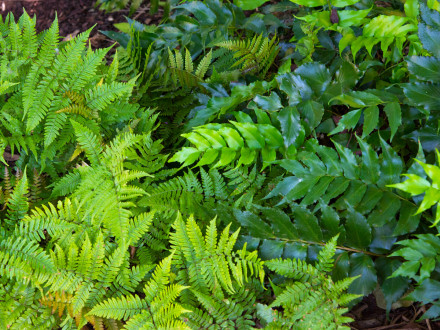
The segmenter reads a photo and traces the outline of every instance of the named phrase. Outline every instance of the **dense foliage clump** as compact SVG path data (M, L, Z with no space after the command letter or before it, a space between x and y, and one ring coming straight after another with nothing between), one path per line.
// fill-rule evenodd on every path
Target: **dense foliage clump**
M165 5L164 21L156 26L133 21L117 25L121 32L103 32L121 45L110 58L108 49L92 49L87 44L89 30L68 41L60 41L57 19L48 30L36 34L36 19L25 14L17 20L10 14L0 20L0 159L2 163L0 203L0 329L79 329L88 324L97 329L236 329L347 328L351 319L343 315L352 304L374 291L389 312L395 302L404 299L430 305L422 319L440 317L440 239L440 155L439 118L440 101L440 4L436 1L408 0L402 3L349 0L233 1L152 2L152 10ZM131 5L134 11L141 1L97 1L105 10Z

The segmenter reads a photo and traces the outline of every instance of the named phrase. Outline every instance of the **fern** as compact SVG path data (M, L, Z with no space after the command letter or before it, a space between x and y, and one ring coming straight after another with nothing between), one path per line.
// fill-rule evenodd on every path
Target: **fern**
M238 59L233 66L240 66L242 71L260 74L263 78L269 70L278 54L279 50L275 37L270 39L262 35L255 36L251 39L245 40L234 40L221 42L216 45L222 47L234 52L234 57Z
M108 141L115 137L114 128L122 121L128 122L136 112L141 113L136 107L127 106L135 80L124 83L109 79L105 83L101 73L106 71L103 61L110 48L93 51L85 46L91 29L62 45L59 42L57 19L49 29L37 39L35 29L35 21L25 13L16 24L11 17L2 24L2 44L2 68L10 67L9 71L1 70L0 83L3 92L9 92L8 97L1 102L2 115L0 119L3 125L0 131L0 154L10 147L12 154L19 153L22 161L37 163L37 167L50 172L53 178L66 171L53 164L67 159L71 156L72 146L76 141L70 118L97 134L103 133ZM117 60L109 73L116 71ZM127 108L131 116L127 117ZM115 112L114 104L118 105Z
M130 318L129 322L125 326L126 329L152 328L170 328L176 326L180 328L186 328L183 322L179 321L178 318L181 314L189 312L175 302L181 291L186 289L186 286L176 285L168 285L173 255L170 255L159 264L156 269L151 280L145 285L144 290L145 297L143 301L137 296L114 298L98 305L91 310L89 314L107 318L122 319L126 320Z
M286 281L284 289L270 306L266 306L259 304L259 313L265 320L268 324L269 328L275 328L284 324L296 324L300 329L314 327L336 329L347 328L349 327L342 327L343 324L352 320L342 314L348 309L339 309L339 306L343 306L358 296L355 295L343 293L356 278L347 278L334 284L329 274L333 268L333 257L335 253L337 237L333 237L320 252L318 256L318 261L315 266L307 265L299 259L287 260L276 259L265 262L265 265L271 270L290 279L291 278L295 280L294 282ZM281 315L270 309L279 306L283 307L283 314Z
M166 77L164 80L165 85L167 84L167 80L171 79L175 85L179 82L183 87L190 88L194 86L198 86L202 82L211 62L212 52L210 52L201 59L196 69L194 65L191 55L187 49L185 51L185 57L178 51L176 50L174 56L168 48L169 66L171 78Z

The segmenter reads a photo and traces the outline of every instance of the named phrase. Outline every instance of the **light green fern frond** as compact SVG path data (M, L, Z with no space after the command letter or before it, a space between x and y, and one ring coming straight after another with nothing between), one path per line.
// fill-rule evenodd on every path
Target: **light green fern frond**
M13 191L9 198L6 202L6 206L8 207L7 216L7 220L5 219L8 224L15 224L25 216L29 208L29 204L27 195L29 191L28 190L28 182L26 170L25 170L22 177L15 186Z
M274 328L286 322L290 324L297 324L302 329L317 326L321 328L339 329L345 323L352 320L342 315L347 311L339 306L343 306L359 296L344 293L348 287L357 277L347 278L334 284L330 274L333 268L333 257L335 253L337 236L330 240L328 244L323 248L319 254L316 266L307 265L306 262L296 259L288 259L284 260L280 259L270 260L264 263L268 268L285 277L295 281L288 280L283 284L284 289L269 306L260 305L258 308L258 313L268 324L269 328ZM283 313L277 313L270 309L273 307L283 307Z
M135 326L142 324L142 328L165 328L171 324L183 324L179 320L180 315L184 313L189 312L175 302L181 291L187 288L178 284L169 285L169 279L173 254L163 260L156 268L151 280L144 286L145 299L141 300L137 295L125 297L113 298L103 302L93 308L88 314L107 318L122 319L126 320L131 317L125 328L129 329L135 329Z
M258 278L262 281L264 277L263 264L258 258L256 259L244 249L238 252L233 252L233 248L238 237L238 231L229 236L229 230L230 226L225 227L219 239L217 233L216 221L212 220L207 228L205 238L203 236L199 227L192 216L185 223L179 214L174 225L175 232L171 234L170 240L173 247L176 251L175 263L180 267L187 269L179 272L178 279L181 283L190 284L193 289L203 294L210 292L218 296L223 296L223 290L229 294L233 294L242 286L249 281L248 274L251 274L251 277Z

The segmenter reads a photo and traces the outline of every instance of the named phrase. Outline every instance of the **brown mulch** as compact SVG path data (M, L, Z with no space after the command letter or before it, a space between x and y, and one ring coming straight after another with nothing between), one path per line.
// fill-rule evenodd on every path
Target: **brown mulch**
M96 0L0 0L0 15L4 16L11 11L17 19L22 13L24 8L31 16L37 15L37 30L40 31L49 28L57 13L59 19L60 35L64 37L74 36L78 33L86 30L96 24L90 39L93 48L103 48L111 45L115 42L110 40L98 31L115 30L114 23L126 22L125 16L129 13L128 9L110 13L106 13L94 7ZM426 306L412 306L391 311L387 319L385 311L377 306L375 297L371 295L366 297L347 314L355 320L350 326L354 329L361 330L367 329L374 330L405 329L425 329L429 330L440 329L440 322L428 321L416 322L426 310ZM151 16L147 5L141 6L137 12L131 17L145 24L157 24L161 18L161 13Z
M355 330L389 330L394 329L417 330L423 329L429 330L440 329L440 322L425 320L418 322L420 318L427 309L427 306L410 305L412 306L391 310L387 318L385 310L377 306L375 296L372 294L363 299L360 303L353 307L347 315L355 320L350 325L351 328Z

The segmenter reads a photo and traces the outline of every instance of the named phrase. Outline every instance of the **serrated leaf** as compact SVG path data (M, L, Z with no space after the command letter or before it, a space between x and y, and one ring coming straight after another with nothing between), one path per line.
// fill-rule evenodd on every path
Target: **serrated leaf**
M367 295L373 291L377 284L377 279L376 270L373 263L372 259L368 256L364 254L360 253L353 253L350 257L350 262L351 266L350 269L349 276L352 277L360 275L360 278L358 278L349 286L348 292L356 294Z
M333 141L332 142L334 143L339 155L341 159L341 166L344 172L344 175L349 179L358 179L359 177L359 168L355 157L353 153L350 149L344 147L337 143Z
M386 114L390 125L391 133L390 141L392 141L394 136L397 131L398 128L401 124L401 108L399 103L397 102L392 102L388 104L384 107L384 111Z
M423 23L419 23L418 28L418 34L421 42L422 42L424 49L425 49L432 53L435 57L440 57L440 45L438 41L439 39L440 41L440 30L434 27L430 26L427 25Z
M280 99L277 93L273 92L268 96L265 96L257 95L253 100L261 109L269 111L275 111L281 108L282 108L281 100Z
M274 240L269 240L265 239L261 245L259 250L261 259L264 260L269 260L274 259L281 258L283 252L284 246L286 243L282 241Z
M267 224L256 215L248 211L241 211L235 208L233 211L235 217L240 224L248 230L250 234L254 237L260 238L264 238L273 237L273 232L269 225Z
M311 212L305 208L296 205L292 205L292 209L295 221L295 227L297 228L299 237L305 240L316 242L321 242L323 238L322 239L322 234L320 226L319 226L317 218Z
M377 96L375 94L363 91L352 91L338 96L337 96L329 101L333 104L344 104L356 108L360 108L378 105L384 102Z
M263 208L261 211L271 225L274 231L275 236L283 238L295 239L298 238L298 234L294 225L288 215L281 210L277 208Z
M379 118L379 108L376 106L372 106L365 109L364 110L364 119L363 132L362 137L363 139L369 135L377 126Z
M404 174L408 179L401 183L390 185L387 186L399 189L412 194L415 195L421 194L423 193L431 187L431 184L426 180L416 175L412 174Z
M440 298L440 282L433 279L426 279L418 286L417 286L415 290L408 295L408 299L410 299L422 302L423 304L427 304L432 302Z
M399 211L401 203L399 198L396 195L389 192L385 192L384 195L375 208L372 213L368 217L368 223L373 226L380 227L392 221L396 218L395 215Z
M416 56L412 56L407 58L408 68L411 74L415 75L419 80L430 82L440 82L440 59L435 57Z
M346 231L347 235L347 244L354 247L362 249L368 247L371 242L372 238L371 232L371 228L366 219L363 215L358 212L356 212L353 208L349 208L347 212L347 218L345 226Z
M357 110L353 110L342 116L338 123L338 126L333 130L329 133L329 135L333 135L337 133L341 132L346 129L353 129L357 124L360 118L362 112L361 108Z
M434 110L438 110L440 107L440 84L422 83L408 83L406 84L402 84L403 89L406 96L409 100L410 104L418 106L423 108L429 111Z
M361 175L366 182L375 184L379 180L380 172L379 160L377 154L370 145L365 142L357 136L356 136L362 152L362 162Z
M400 175L403 170L403 164L402 160L396 152L392 149L390 145L388 145L380 136L380 142L382 150L382 161L380 167L381 177L378 185L381 186L394 183L399 182Z
M313 90L318 97L325 91L331 80L331 75L329 71L325 65L315 62L311 63L304 64L300 66L295 70L295 74L301 76Z
M317 127L321 122L324 112L324 108L322 104L322 103L317 102L310 100L307 101L302 103L298 105L298 108L302 116L309 124L312 129Z
M418 227L420 220L421 214L415 214L417 209L414 205L406 201L403 201L400 211L399 219L396 227L393 233L394 236L398 236L403 235L414 232Z
M293 107L286 107L279 112L278 119L280 121L282 133L284 140L284 144L287 149L291 144L298 148L304 140L305 134L304 128L302 127L300 117L297 109Z

